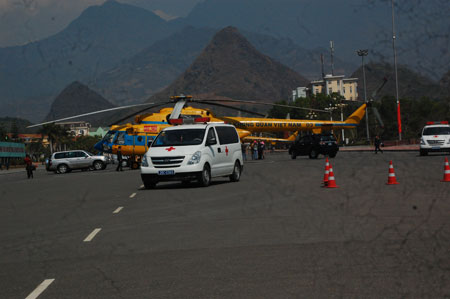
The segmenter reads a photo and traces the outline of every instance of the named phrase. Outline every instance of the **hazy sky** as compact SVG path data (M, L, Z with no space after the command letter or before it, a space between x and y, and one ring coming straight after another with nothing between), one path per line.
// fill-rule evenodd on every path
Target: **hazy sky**
M58 32L68 25L72 20L79 16L83 10L92 5L101 5L106 0L0 0L0 47L22 44L40 39ZM172 16L184 16L188 14L195 4L204 0L119 0L119 2L127 3L142 7L151 10L160 10Z

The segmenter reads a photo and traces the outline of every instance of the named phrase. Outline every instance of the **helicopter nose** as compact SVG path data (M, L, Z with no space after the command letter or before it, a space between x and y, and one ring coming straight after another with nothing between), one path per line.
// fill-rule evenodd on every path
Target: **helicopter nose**
M104 142L101 141L97 142L94 146L95 149L101 152L102 152L104 151L103 147L103 143Z

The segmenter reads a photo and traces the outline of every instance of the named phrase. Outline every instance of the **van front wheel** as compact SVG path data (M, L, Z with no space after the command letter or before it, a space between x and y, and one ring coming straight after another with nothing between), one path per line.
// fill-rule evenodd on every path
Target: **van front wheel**
M199 182L200 186L205 187L209 186L211 179L211 173L210 169L209 164L205 164L199 178Z
M240 180L241 174L241 167L239 161L236 161L233 169L233 173L230 176L230 181L234 182L238 182Z

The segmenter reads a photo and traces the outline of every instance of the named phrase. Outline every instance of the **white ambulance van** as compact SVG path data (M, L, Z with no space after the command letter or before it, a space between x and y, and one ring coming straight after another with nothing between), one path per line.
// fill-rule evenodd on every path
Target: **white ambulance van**
M427 122L427 125L423 128L420 143L420 155L423 156L427 155L430 152L450 152L450 126L448 121L443 121L439 122Z
M154 188L158 182L169 181L181 181L185 184L195 180L202 186L208 186L212 178L221 177L229 177L232 182L239 181L243 167L243 160L239 136L234 126L222 123L204 123L202 124L181 125L166 128L156 137L148 151L143 157L141 168L141 177L146 189Z

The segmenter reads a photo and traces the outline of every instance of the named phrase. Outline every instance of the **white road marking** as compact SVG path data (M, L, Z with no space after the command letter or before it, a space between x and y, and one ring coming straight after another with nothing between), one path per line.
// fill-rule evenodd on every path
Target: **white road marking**
M144 185L141 185L140 188L144 188Z
M136 193L134 193L130 195L130 198L134 198L136 195Z
M116 214L120 212L123 208L124 207L119 207L112 213L115 214Z
M96 235L97 234L101 231L101 228L97 228L95 229L85 238L83 242L90 242Z
M46 279L31 293L25 298L28 299L34 299L38 297L41 293L45 291L45 289L56 279Z

